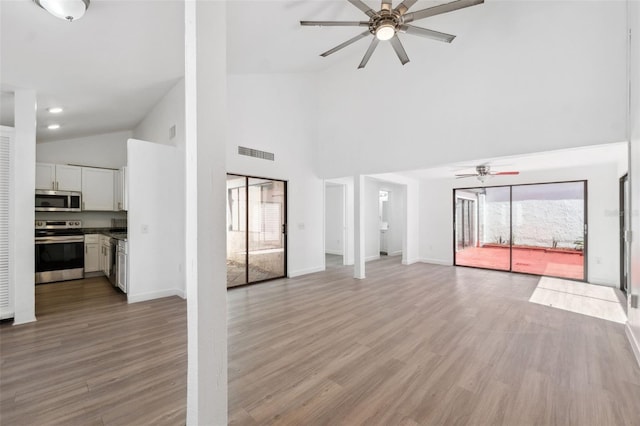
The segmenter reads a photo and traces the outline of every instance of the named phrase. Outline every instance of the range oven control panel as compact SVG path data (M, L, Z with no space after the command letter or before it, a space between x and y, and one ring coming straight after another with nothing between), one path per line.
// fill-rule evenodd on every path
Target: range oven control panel
M36 220L35 223L35 229L77 229L82 228L82 221L78 220L72 220L68 221L64 220L57 221L53 220Z

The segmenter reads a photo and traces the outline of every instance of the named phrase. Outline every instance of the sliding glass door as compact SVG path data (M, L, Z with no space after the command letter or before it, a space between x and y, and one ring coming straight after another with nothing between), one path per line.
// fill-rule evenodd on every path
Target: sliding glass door
M284 277L286 273L286 182L277 180L231 175L227 175L227 287L231 287Z
M476 267L581 280L586 280L586 181L459 189L454 190L454 265Z

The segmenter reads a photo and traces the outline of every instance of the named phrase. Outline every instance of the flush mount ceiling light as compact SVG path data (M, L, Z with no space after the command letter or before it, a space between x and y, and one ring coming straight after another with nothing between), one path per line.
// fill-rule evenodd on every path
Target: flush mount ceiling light
M52 124L47 126L47 128L50 130L56 130L60 128L60 125L58 124Z
M56 114L61 113L63 110L63 108L59 107L50 107L52 108L48 108L47 110L49 113Z
M90 0L33 0L36 4L46 10L54 16L71 22L81 18L89 7Z

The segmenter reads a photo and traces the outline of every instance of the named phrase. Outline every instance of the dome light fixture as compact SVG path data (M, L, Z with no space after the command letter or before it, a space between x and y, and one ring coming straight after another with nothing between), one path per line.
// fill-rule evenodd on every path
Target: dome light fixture
M60 125L58 124L52 124L47 126L47 128L50 130L56 130L60 128Z
M51 107L47 109L48 112L52 114L58 114L64 111L62 107Z
M91 0L33 0L36 4L47 11L55 17L71 22L81 18L85 13L89 6Z
M395 36L396 29L393 23L383 23L379 25L375 32L375 36L376 36L378 40L383 41L389 40Z

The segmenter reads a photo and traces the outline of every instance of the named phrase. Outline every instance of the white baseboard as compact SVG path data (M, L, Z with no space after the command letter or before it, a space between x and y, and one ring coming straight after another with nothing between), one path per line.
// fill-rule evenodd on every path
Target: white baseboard
M409 265L414 264L420 262L420 260L418 259L406 259L408 260L403 260L402 263L404 265Z
M301 270L291 271L288 274L288 278L292 278L312 273L323 271L325 270L325 268L320 266L321 267L315 267Z
M427 263L440 265L447 266L451 266L454 264L450 261L446 261L441 259L424 258L420 258L419 261L423 263Z
M343 254L343 252L338 250L325 250L325 253L328 254L334 255L338 255L342 256Z
M387 255L390 256L395 256L402 255L402 250L396 250L398 251L388 252Z
M365 262L370 262L368 261L376 260L380 259L380 255L379 254L377 255L366 257L365 258Z
M34 322L38 321L37 320L35 316L31 317L31 316L24 318L20 317L22 316L14 313L14 320L12 324L13 326Z
M151 300L167 297L176 296L180 297L184 299L185 298L185 294L184 290L178 289L168 289L159 291L140 294L128 294L127 299L128 303L136 303Z
M640 367L640 343L636 338L633 332L630 327L629 323L627 322L625 326L625 331L631 346L637 362Z

